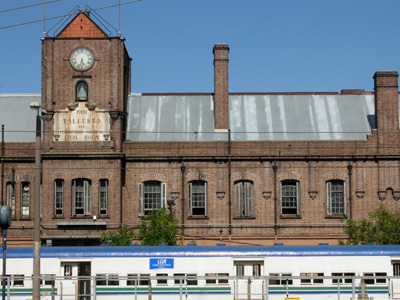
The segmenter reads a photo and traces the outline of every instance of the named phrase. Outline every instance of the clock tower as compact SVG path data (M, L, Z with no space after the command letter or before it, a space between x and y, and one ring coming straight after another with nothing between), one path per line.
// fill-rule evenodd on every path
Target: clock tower
M109 229L108 224L121 223L122 215L120 200L123 182L122 165L123 161L122 144L125 138L126 108L128 96L130 92L130 59L124 43L124 38L110 36L91 19L88 12L80 11L57 36L42 38L42 90L43 126L42 159L43 163L42 188L42 222L53 224L53 230L42 229L42 239L52 240L61 244L65 242L60 236L61 231L67 236L75 235L96 237L92 229Z

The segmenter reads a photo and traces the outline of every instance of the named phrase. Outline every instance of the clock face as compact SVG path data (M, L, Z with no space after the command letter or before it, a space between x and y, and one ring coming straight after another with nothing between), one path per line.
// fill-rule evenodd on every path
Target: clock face
M73 68L79 71L85 71L91 68L94 62L94 56L92 52L92 51L84 47L79 47L81 48L77 48L71 53L70 60L71 64Z

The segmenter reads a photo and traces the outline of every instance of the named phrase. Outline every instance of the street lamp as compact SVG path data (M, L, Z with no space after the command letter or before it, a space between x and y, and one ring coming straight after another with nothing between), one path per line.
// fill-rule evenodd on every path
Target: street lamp
M37 110L36 125L36 139L35 162L35 183L34 206L34 234L33 257L33 300L40 300L40 246L41 248L40 239L40 194L41 172L41 111L41 107L39 102L32 102L29 107L33 110Z

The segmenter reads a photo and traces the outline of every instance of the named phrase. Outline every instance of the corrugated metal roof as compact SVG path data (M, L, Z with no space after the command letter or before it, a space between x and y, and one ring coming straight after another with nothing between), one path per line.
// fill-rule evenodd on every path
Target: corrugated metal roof
M35 140L36 118L37 112L30 109L30 102L41 102L41 94L0 94L0 125L4 125L5 134L4 135L5 142L34 142Z
M231 137L232 141L271 140L365 140L375 126L374 105L374 94L355 95L325 94L313 94L258 95L229 95ZM214 132L213 95L130 95L128 105L128 131L127 138L133 141L204 141L227 140L227 133L218 133Z

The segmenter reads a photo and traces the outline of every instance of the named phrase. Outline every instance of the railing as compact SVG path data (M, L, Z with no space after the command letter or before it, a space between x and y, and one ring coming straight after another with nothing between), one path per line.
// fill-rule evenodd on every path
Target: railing
M50 300L114 300L119 299L134 300L185 299L202 300L221 299L244 300L292 300L309 299L313 300L330 299L346 300L365 299L373 300L386 299L400 299L400 277L388 276L242 276L168 276L160 274L157 276L124 276L110 275L91 277L70 277L42 276L41 281L41 299ZM6 277L5 299L20 300L32 299L32 277L17 275Z

